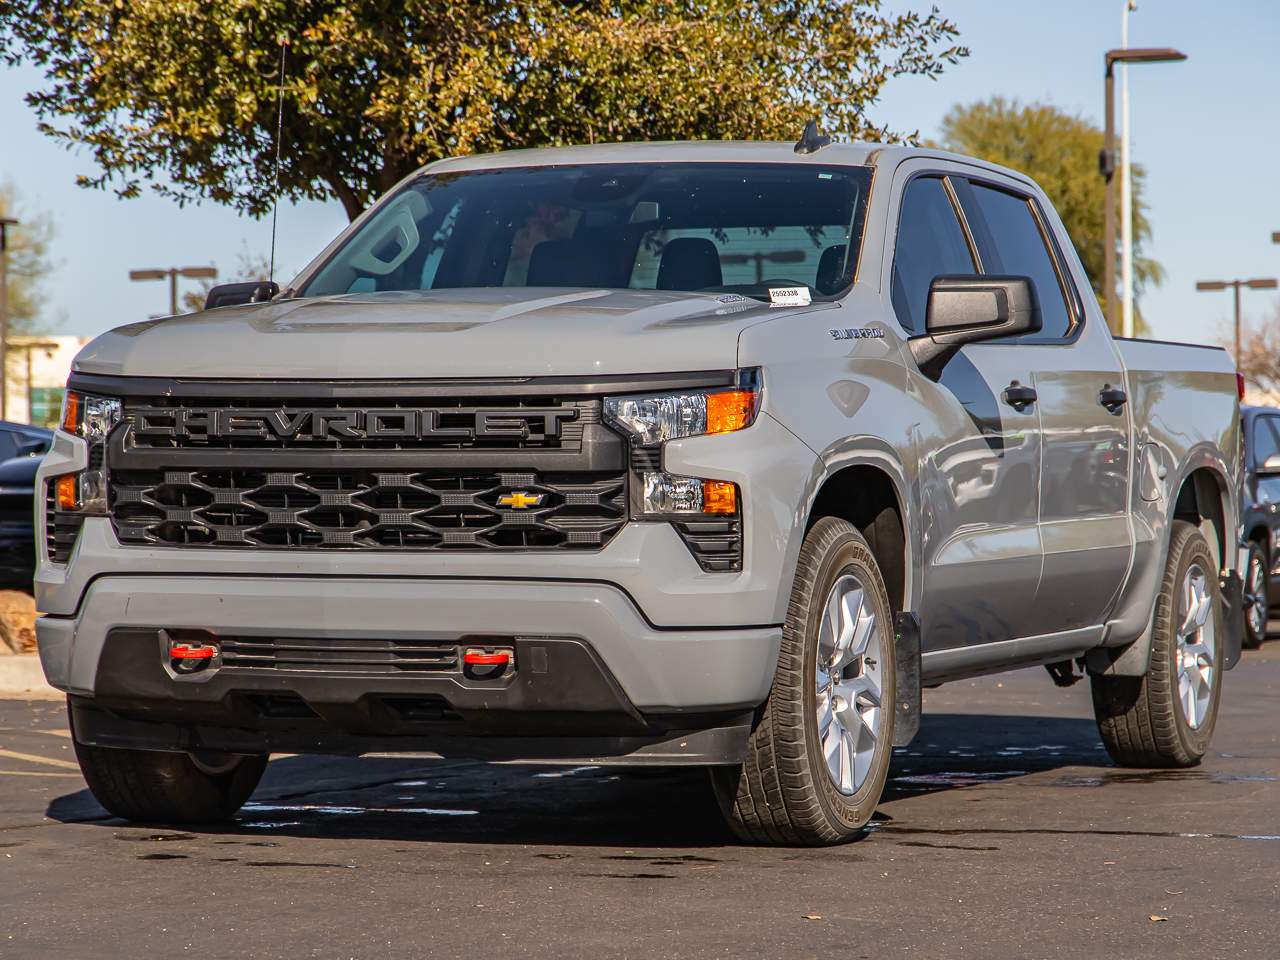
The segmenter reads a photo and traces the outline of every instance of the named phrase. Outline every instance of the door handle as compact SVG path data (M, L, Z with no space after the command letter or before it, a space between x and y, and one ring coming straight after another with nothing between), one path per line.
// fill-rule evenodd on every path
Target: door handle
M1038 396L1036 390L1032 387L1021 384L1018 380L1014 380L1005 389L1002 394L1003 401L1021 413L1028 406L1036 402Z
M1110 412L1114 414L1127 402L1127 395L1124 390L1106 383L1098 394L1099 403Z

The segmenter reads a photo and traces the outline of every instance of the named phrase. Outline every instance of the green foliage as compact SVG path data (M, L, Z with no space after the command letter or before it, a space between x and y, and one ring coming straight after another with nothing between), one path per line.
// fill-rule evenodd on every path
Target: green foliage
M1023 172L1037 181L1054 203L1074 243L1101 303L1103 299L1105 182L1099 173L1098 158L1104 143L1104 132L1086 120L1045 104L1024 105L999 97L953 108L942 121L941 139L945 148L968 154ZM1165 273L1159 263L1140 254L1152 235L1142 191L1146 172L1135 163L1132 174L1135 301L1148 284L1160 284ZM1140 316L1135 316L1136 325L1141 326Z
M0 57L42 67L49 86L28 96L49 136L90 149L100 171L81 182L135 196L149 179L163 193L184 201L204 196L257 216L271 208L280 40L286 39L282 193L292 199L336 196L352 218L380 194L424 162L452 155L555 144L668 139L794 139L807 119L817 117L825 128L860 137L889 136L865 117L889 77L904 74L935 75L968 52L954 43L957 28L937 12L885 14L873 0L346 0L0 0Z
M0 216L20 220L18 224L8 226L7 273L7 292L9 336L39 333L43 303L42 286L52 269L48 249L54 233L52 221L47 214L32 210L24 204L12 184L0 181Z

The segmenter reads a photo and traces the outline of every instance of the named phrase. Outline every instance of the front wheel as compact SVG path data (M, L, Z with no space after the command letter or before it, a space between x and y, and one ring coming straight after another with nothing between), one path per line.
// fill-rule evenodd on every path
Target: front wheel
M1245 616L1245 632L1243 640L1244 647L1248 649L1259 649L1265 640L1269 613L1268 595L1268 568L1265 554L1260 544L1250 541L1244 586Z
M802 546L773 685L752 732L746 761L739 767L713 769L712 780L724 815L737 836L750 842L803 845L828 845L853 838L872 816L886 781L893 737L895 672L892 612L884 582L867 542L851 524L834 518L822 518L810 529Z
M1214 556L1198 527L1184 521L1175 521L1164 574L1153 616L1149 671L1142 677L1092 676L1093 704L1101 738L1111 758L1124 767L1192 767L1200 762L1212 737L1220 700L1222 647L1227 635Z
M210 823L226 820L235 814L257 786L268 760L267 756L194 756L190 754L102 747L75 742L75 749L82 772L92 794L107 811L123 819L146 823Z

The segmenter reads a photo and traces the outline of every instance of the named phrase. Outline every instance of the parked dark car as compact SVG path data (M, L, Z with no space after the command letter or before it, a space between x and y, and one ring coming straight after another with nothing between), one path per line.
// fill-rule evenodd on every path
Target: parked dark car
M37 469L52 440L52 431L39 427L0 421L0 586L31 590L35 564L34 543L34 482Z
M1246 633L1244 642L1247 647L1256 648L1265 640L1270 607L1280 601L1280 509L1280 409L1250 406L1241 408L1241 424L1244 456L1242 514L1246 542L1249 548L1249 560L1245 575Z

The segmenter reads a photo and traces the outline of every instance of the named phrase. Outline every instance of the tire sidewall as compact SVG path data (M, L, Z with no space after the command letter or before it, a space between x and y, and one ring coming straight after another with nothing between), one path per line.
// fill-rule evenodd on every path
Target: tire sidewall
M1221 697L1223 650L1226 638L1226 626L1212 552L1201 533L1197 530L1183 541L1176 560L1172 595L1168 598L1169 612L1161 653L1165 661L1177 735L1185 751L1193 757L1203 756L1212 738ZM1204 571L1212 599L1210 615L1213 619L1215 641L1214 662L1209 710L1199 728L1192 728L1186 717L1179 693L1178 668L1178 638L1180 593L1187 571L1195 563Z
M1254 650L1265 642L1268 617L1268 589L1269 572L1265 553L1260 544L1252 540L1249 547L1248 562L1245 573L1246 579L1245 589L1251 591L1255 561L1261 566L1263 574L1261 595L1258 600L1264 607L1263 625L1261 633L1255 632L1251 622L1250 611L1246 611L1245 617L1246 645Z
M896 673L893 643L893 615L883 580L866 541L851 525L843 524L847 529L816 558L815 574L806 586L810 591L807 604L808 616L804 625L804 652L800 695L809 770L817 796L831 822L851 831L863 827L874 811L884 788L892 752ZM868 591L875 610L880 641L882 671L881 720L876 756L864 782L854 794L847 796L841 793L829 775L817 727L815 678L819 635L827 598L836 581L845 574L856 576Z

